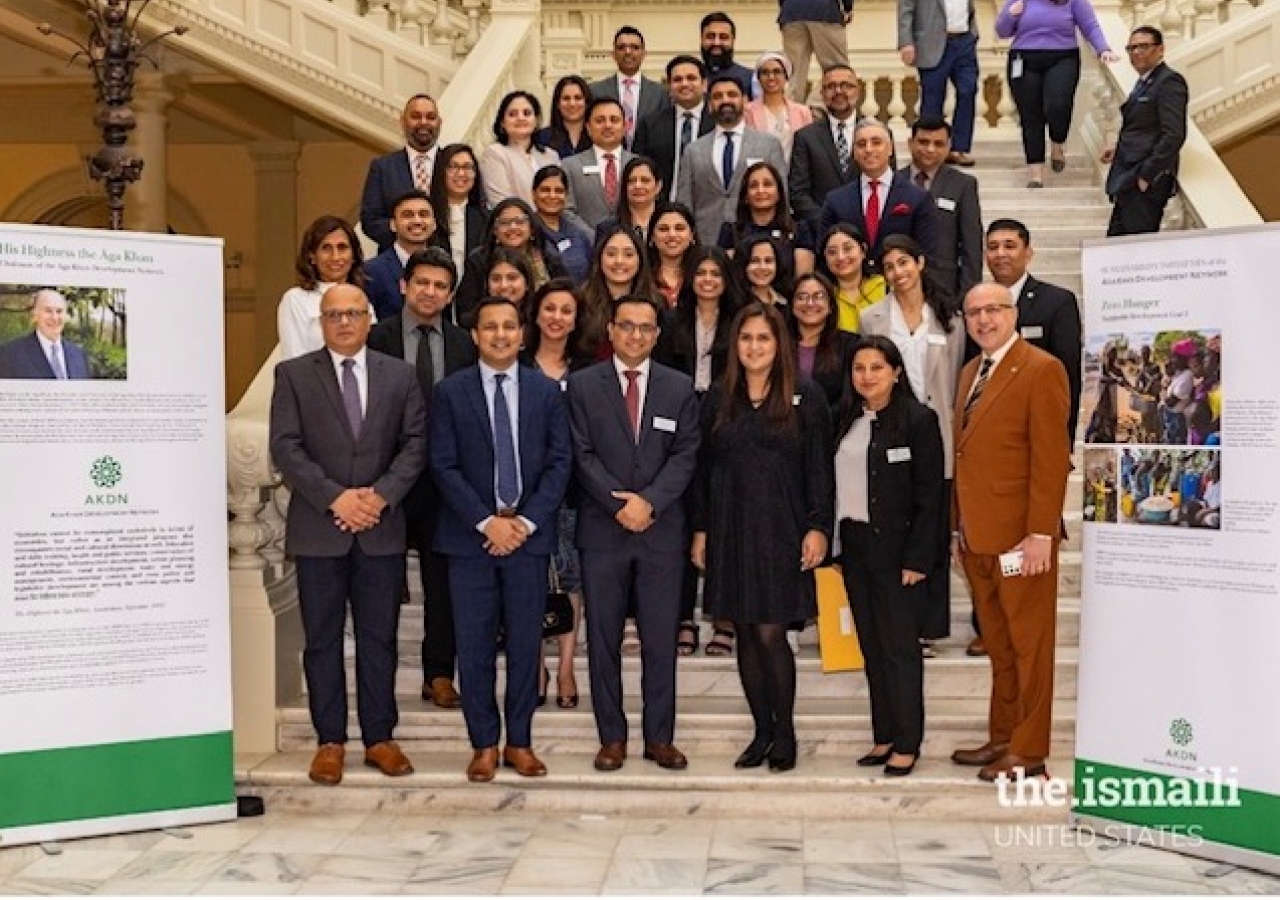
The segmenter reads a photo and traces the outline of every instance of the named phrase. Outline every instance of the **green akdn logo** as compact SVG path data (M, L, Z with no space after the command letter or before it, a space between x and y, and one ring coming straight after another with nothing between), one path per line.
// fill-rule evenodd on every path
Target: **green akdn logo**
M120 463L111 456L104 456L94 461L89 472L90 477L94 485L99 488L104 489L115 487L123 479L123 472Z

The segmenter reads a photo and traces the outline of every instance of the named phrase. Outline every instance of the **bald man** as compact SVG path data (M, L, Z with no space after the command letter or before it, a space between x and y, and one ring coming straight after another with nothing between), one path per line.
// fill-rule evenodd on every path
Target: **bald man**
M34 327L33 331L0 347L0 378L21 379L89 379L93 377L87 354L81 347L65 339L63 335L67 319L68 304L64 296L51 288L35 292L31 314Z

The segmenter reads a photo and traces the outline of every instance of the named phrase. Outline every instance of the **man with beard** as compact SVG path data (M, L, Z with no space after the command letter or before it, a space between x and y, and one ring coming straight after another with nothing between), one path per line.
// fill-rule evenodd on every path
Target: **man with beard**
M429 194L442 121L436 102L428 94L416 94L406 102L401 118L401 124L406 143L404 148L372 160L364 186L361 205L360 223L365 235L376 243L380 252L387 250L396 239L390 223L394 203L408 192L415 189Z
M722 73L732 75L741 86L747 100L752 99L753 71L733 61L736 26L732 19L723 11L715 11L704 16L700 24L700 43L702 59L706 67L708 80Z
M714 130L690 143L681 159L677 198L694 212L698 237L704 244L715 245L723 222L735 222L738 193L743 174L749 164L759 161L770 162L780 173L787 170L780 141L773 135L746 129L744 120L745 93L738 79L732 74L722 72L710 78L709 106L717 126Z
M815 237L821 234L818 230L821 207L830 192L855 180L860 172L852 156L853 136L857 108L861 99L861 84L854 70L849 65L837 65L824 70L821 87L826 116L802 128L795 134L789 176L789 194L795 215L809 221Z

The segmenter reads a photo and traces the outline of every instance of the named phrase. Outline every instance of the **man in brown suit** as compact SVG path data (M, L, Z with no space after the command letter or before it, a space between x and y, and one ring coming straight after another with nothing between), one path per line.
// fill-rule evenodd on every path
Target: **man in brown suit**
M956 764L981 766L978 777L985 781L1043 775L1049 750L1052 711L1059 540L1062 535L1062 510L1070 465L1066 428L1070 399L1065 369L1055 357L1031 345L1017 333L1017 308L1007 287L989 282L973 287L964 300L967 331L982 352L962 370L955 408L955 475L952 514L954 559L963 564L992 665L988 742L977 749L958 749L951 757ZM1021 552L1018 574L1002 575L1001 555Z

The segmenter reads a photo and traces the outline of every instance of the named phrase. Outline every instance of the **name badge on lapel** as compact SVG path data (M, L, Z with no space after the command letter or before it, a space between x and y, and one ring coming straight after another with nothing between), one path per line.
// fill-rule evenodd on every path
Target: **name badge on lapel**
M677 429L677 424L675 420L660 416L655 415L652 423L654 430L670 433L675 433Z
M889 448L887 451L887 459L889 463L895 463L911 461L911 451L909 447L900 447L898 448Z
M929 334L927 337L928 344L935 346L946 346L947 342L947 336L938 334Z
M588 166L584 165L582 171L584 175L598 175L600 172L600 167L597 165Z
M944 197L940 197L935 200L936 206L940 209L950 212L954 212L956 208L956 203L954 199Z
M1043 338L1044 334L1043 326L1037 325L1028 325L1021 328L1021 336L1025 339L1036 339Z
M802 399L802 395L797 393L793 395L793 406L800 406Z

